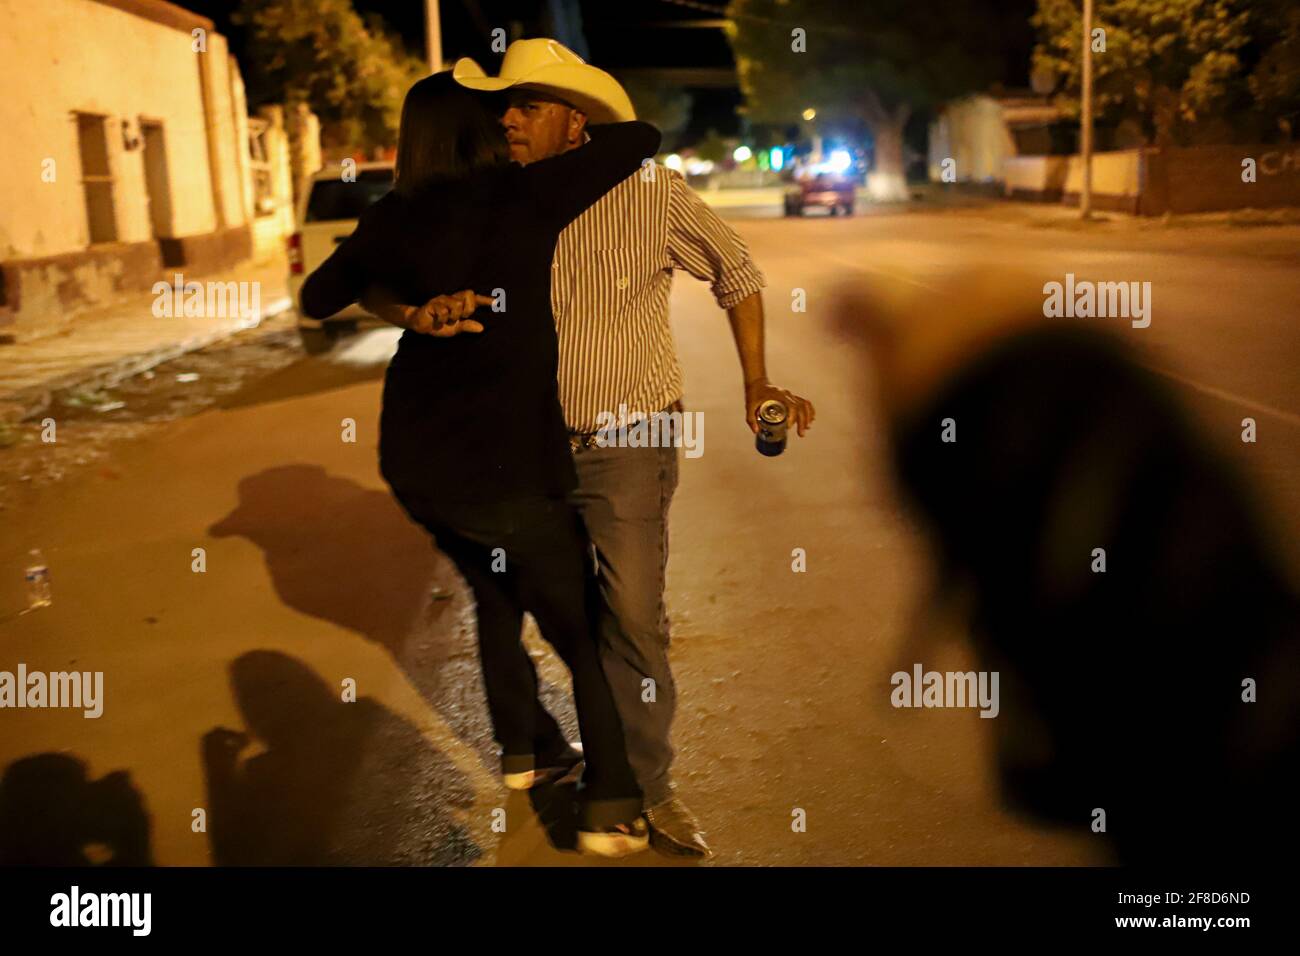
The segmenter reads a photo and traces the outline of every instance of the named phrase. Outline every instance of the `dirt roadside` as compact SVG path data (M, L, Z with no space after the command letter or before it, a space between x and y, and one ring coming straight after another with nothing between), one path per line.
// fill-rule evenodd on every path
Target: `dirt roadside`
M19 422L0 422L0 513L14 506L19 488L35 489L93 469L112 473L111 451L119 442L139 440L168 422L199 413L252 383L303 358L292 312L286 312L208 346L171 359L107 387L77 385L23 396L27 412Z

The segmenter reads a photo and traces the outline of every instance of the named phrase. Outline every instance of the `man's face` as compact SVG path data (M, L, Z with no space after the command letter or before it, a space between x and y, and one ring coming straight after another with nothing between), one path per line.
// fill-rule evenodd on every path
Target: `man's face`
M587 116L559 99L537 91L522 89L510 90L507 108L500 121L506 135L512 160L524 165L565 152L581 144Z

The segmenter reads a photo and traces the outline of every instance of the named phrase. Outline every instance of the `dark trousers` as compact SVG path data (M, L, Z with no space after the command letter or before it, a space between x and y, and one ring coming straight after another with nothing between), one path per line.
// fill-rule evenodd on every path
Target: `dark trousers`
M535 497L460 508L398 495L407 512L434 535L441 550L454 561L475 596L482 672L496 739L502 750L503 773L524 772L569 749L560 727L539 701L537 673L521 639L524 611L533 615L541 633L571 670L575 704L586 762L582 790L584 826L601 827L632 821L641 811L641 793L628 762L622 724L604 671L588 612L592 586L587 545L577 514L560 498Z
M669 735L676 708L676 688L668 658L670 630L664 597L668 544L668 512L678 480L678 447L594 447L574 455L580 486L569 497L580 516L597 555L599 600L594 615L604 667L622 717L630 761L649 808L672 797L671 771L674 754Z

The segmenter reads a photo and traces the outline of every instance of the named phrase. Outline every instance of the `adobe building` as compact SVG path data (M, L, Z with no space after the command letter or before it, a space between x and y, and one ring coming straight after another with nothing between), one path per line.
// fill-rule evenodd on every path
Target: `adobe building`
M281 151L287 149L279 116L254 119L251 141L243 81L225 37L215 32L211 21L163 0L0 0L0 74L6 94L0 101L5 176L0 178L0 333L18 336L56 331L79 313L150 288L154 281L178 271L196 275L229 268L274 245L292 228L292 185Z

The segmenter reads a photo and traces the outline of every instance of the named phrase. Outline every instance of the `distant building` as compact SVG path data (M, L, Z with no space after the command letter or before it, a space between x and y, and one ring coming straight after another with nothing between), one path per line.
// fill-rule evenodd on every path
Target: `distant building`
M967 96L946 104L930 127L928 157L929 177L936 182L993 183L1002 181L1004 163L1009 157L1070 152L1074 145L1069 126L1047 97L1025 90ZM951 159L951 179L944 180L944 163Z
M1149 216L1300 206L1300 147L1293 144L1206 145L1187 147L1151 147L1123 125L1116 127L1097 125L1091 167L1091 204L1094 209ZM928 168L931 181L988 186L988 192L1013 199L1078 205L1082 189L1084 164L1077 152L1079 136L1078 120L1067 119L1044 96L1027 92L971 95L945 105L929 131Z
M0 323L10 332L44 331L65 323L72 314L150 287L161 276L178 270L198 274L234 266L292 229L290 187L284 162L274 152L288 148L278 115L255 120L251 144L243 80L224 36L215 32L211 21L163 0L0 0L0 80L6 93L0 100L6 175L0 178Z

